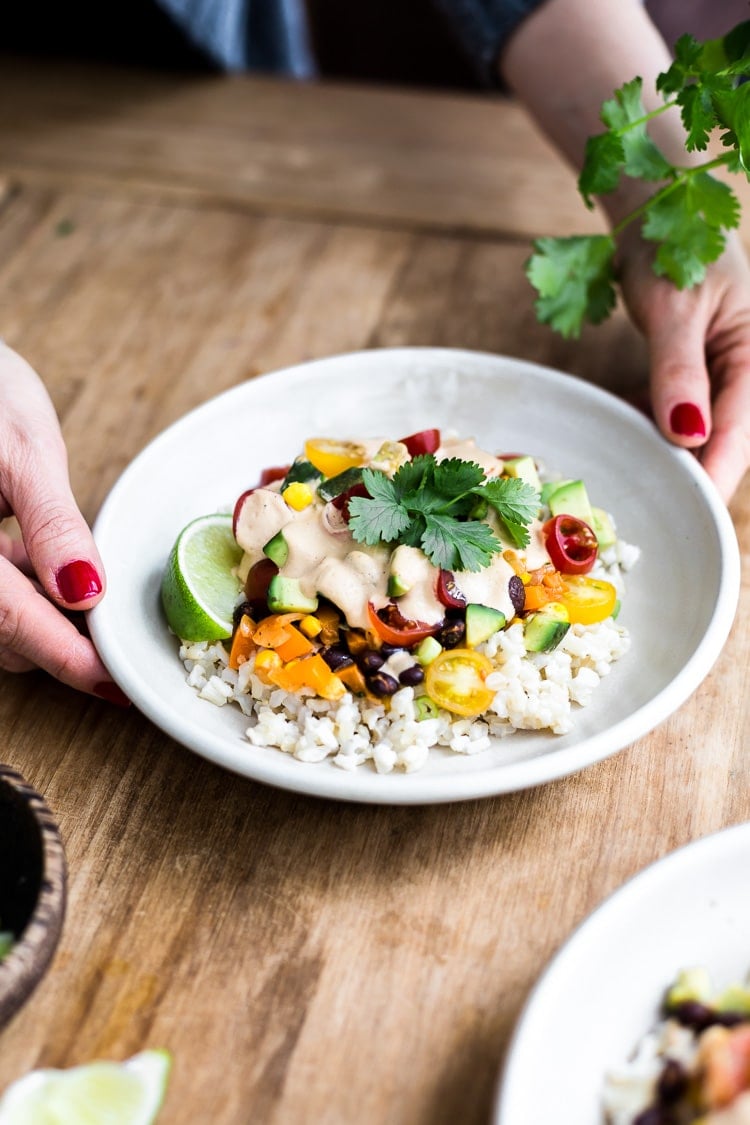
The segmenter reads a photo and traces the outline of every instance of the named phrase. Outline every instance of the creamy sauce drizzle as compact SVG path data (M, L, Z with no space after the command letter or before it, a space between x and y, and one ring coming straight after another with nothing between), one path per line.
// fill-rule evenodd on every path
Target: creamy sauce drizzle
M392 550L385 546L370 547L356 542L347 530L331 532L323 520L324 505L317 500L299 512L289 508L276 487L258 488L245 500L237 522L236 539L245 552L237 574L243 582L252 566L265 557L263 547L281 530L288 546L288 556L279 574L298 580L305 596L323 595L340 609L350 625L361 628L369 627L368 601L378 609L395 600L404 618L436 625L445 617L446 608L437 597L438 571L420 549L401 545ZM515 572L501 554L494 555L490 565L476 572L458 571L453 577L469 603L478 603L502 611L509 621L514 612L507 585ZM488 477L502 473L503 461L478 448L473 440L446 440L435 455L439 459L454 457L479 463ZM540 522L536 519L530 527L531 541L524 553L527 569L534 569L549 561L543 541ZM387 583L392 574L398 575L406 592L398 597L390 598ZM491 510L487 520L504 545L512 547ZM380 441L365 443L371 455L380 447Z

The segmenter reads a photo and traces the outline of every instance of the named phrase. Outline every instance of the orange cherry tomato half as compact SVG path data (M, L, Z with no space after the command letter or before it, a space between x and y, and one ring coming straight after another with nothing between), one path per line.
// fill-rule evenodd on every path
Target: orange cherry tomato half
M413 646L439 631L442 623L430 624L424 622L408 620L402 616L396 605L390 604L380 611L376 610L373 604L368 602L368 614L371 626L380 639L386 643L397 647L408 648Z
M613 614L617 600L617 592L614 586L606 580L596 579L584 576L569 575L564 578L564 591L556 595L555 600L560 602L566 607L571 624L590 625L604 620Z
M305 442L304 448L306 458L326 477L336 476L347 469L363 465L366 459L367 453L366 448L358 443L325 438L313 438Z
M551 561L555 568L563 574L583 574L591 570L597 558L598 544L595 533L588 524L574 516L563 514L552 518L545 523L542 530L545 538L545 545Z
M457 648L442 652L427 666L425 680L426 693L439 707L462 716L475 717L485 712L491 704L496 693L485 685L486 677L495 669L487 657L471 649Z

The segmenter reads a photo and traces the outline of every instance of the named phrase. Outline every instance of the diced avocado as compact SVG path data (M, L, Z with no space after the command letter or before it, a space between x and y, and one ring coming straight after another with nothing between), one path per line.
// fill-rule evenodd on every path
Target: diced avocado
M409 591L410 587L399 574L392 574L388 576L387 592L390 597L398 597L404 595Z
M548 502L552 516L565 515L573 516L592 527L594 518L591 506L585 485L582 480L574 480L560 486L549 496Z
M421 666L425 667L431 663L443 651L442 647L435 637L430 636L423 639L414 651L413 656Z
M615 544L617 540L617 534L611 518L605 510L597 507L592 507L592 513L593 521L591 526L596 536L599 548L603 550Z
M362 467L351 467L336 475L321 481L317 489L319 497L328 502L362 482Z
M506 621L505 614L498 610L478 603L472 603L466 606L465 622L466 626L465 641L470 647L474 647L485 641L499 630L504 628Z
M713 1006L721 1012L727 1012L738 1013L744 1016L750 1015L750 988L740 985L731 985L713 1000Z
M280 491L283 492L286 487L293 483L308 483L313 484L321 479L323 474L310 462L304 458L300 458L291 465L282 483Z
M541 490L541 500L542 504L548 505L550 496L561 487L570 483L568 480L555 480L553 481L548 481L543 484Z
M280 568L284 566L288 558L288 544L281 530L265 544L263 550L264 554Z
M267 600L269 608L272 612L301 612L310 613L315 611L319 605L317 596L307 597L301 589L299 579L277 575L272 578L268 588Z
M712 991L712 984L707 969L700 967L679 971L675 981L667 993L664 1004L669 1011L685 1001L696 1001L704 1004L710 1000Z
M561 603L551 602L524 620L524 643L527 652L548 652L554 650L570 628L569 617L566 609Z
M528 455L520 456L504 460L504 472L509 476L521 479L527 483L537 492L541 492L542 486L539 477L534 459Z

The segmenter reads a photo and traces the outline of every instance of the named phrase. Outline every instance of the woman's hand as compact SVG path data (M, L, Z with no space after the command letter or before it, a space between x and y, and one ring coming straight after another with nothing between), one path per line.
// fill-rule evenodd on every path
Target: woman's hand
M708 269L706 280L694 289L680 290L651 272L652 248L634 236L624 247L621 259L622 291L632 319L643 332L649 348L652 411L660 430L674 443L695 450L724 499L728 502L750 464L750 267L738 237L732 237L723 256Z
M75 503L69 483L66 452L54 409L41 380L22 358L0 342L0 519L15 514L22 533L22 544L0 530L0 668L18 673L38 666L68 685L122 703L127 703L89 641L61 611L90 609L102 597L105 587L104 569L90 532Z

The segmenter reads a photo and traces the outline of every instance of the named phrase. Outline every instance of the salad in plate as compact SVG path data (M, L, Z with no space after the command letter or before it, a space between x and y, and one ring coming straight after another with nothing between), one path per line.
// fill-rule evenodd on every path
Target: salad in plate
M643 1037L630 1061L607 1074L604 1091L604 1108L606 1125L750 1125L750 988L740 983L720 992L715 992L708 972L702 967L682 971L664 996L661 1021Z
M630 644L626 629L617 622L624 575L639 553L619 539L612 514L592 504L584 481L549 479L530 454L491 454L469 440L427 429L396 440L310 438L294 462L264 470L257 484L241 493L231 514L202 517L181 532L165 571L161 598L191 684L202 697L220 705L236 702L248 717L247 737L255 746L279 748L309 762L329 758L349 770L370 760L379 771L418 769L434 746L466 754L487 749L492 739L522 729L570 730L573 706L587 704L595 687Z

